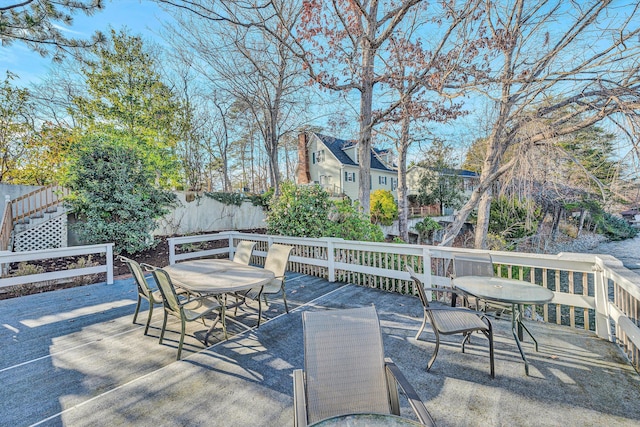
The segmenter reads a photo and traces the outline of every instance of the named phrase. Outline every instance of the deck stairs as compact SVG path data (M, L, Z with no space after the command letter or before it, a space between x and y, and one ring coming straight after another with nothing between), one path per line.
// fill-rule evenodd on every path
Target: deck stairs
M13 200L7 200L0 230L0 250L17 251L40 250L45 249L67 247L67 213L62 203L62 199L69 194L68 190L55 184L40 188L17 198Z

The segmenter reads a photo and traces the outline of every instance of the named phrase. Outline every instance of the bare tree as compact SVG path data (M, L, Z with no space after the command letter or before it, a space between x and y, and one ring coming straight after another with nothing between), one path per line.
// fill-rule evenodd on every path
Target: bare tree
M180 13L180 9L172 9L180 26L180 30L173 30L171 38L176 48L188 47L199 59L201 74L210 80L213 85L250 111L260 131L268 158L270 184L277 190L280 182L279 157L280 138L305 121L304 109L307 102L300 96L305 88L301 65L283 43L289 38L298 15L294 12L282 17L278 24L287 26L278 30L277 37L264 29L269 18L262 16L259 9L244 9L239 5L233 10L234 20L224 20L221 26L217 24L218 19L215 13L207 10L201 3L190 3L190 12ZM244 22L254 21L262 24L250 26L237 24L238 19ZM291 10L291 4L280 3L279 10Z
M302 24L298 30L297 44L293 46L295 52L304 61L312 79L325 88L336 91L356 91L359 98L359 127L358 146L359 168L359 202L364 212L368 213L370 206L370 158L373 128L402 106L407 113L408 98L427 85L439 92L443 89L443 74L439 74L439 78L432 78L436 73L448 68L446 61L452 51L455 58L467 49L459 45L447 52L452 46L449 42L455 30L463 23L474 18L480 2L471 0L461 2L445 1L432 8L419 0L407 0L392 2L350 0L334 2L324 1L303 1ZM410 74L402 74L407 84L402 90L401 97L386 104L380 101L385 97L375 91L377 86L397 79L397 71L387 66L380 66L397 52L400 57L412 56L425 59ZM397 42L411 32L406 30L417 22L428 22L437 35L429 53L422 51L421 43L411 39L404 43ZM379 108L374 110L374 97ZM400 67L406 69L406 62Z
M492 185L516 163L517 155L504 162L505 151L514 146L523 152L534 146L554 143L559 136L567 135L609 118L615 121L636 120L640 107L640 46L638 42L640 19L637 2L622 3L605 0L594 0L581 2L516 0L511 2L486 2L486 25L491 34L487 49L494 72L479 82L477 89L495 104L496 115L490 130L479 182L470 199L461 209L447 231L442 244L451 245L472 210L478 209L475 243L476 248L485 247L488 224ZM628 135L637 141L637 133Z

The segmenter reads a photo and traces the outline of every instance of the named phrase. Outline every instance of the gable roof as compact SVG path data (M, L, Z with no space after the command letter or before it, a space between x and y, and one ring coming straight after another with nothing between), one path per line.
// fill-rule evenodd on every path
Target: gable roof
M463 178L479 178L480 174L479 173L463 169L458 169L446 168L439 171L441 175L446 175L457 176ZM436 170L435 168L427 167L423 166L419 164L415 164L408 169L410 170L425 170L427 169Z
M344 149L358 144L353 141L348 141L316 133L314 134L332 153L341 164L358 167L358 164L353 161L345 152ZM371 155L371 169L374 169L391 172L395 171L389 168L381 162L372 150ZM376 153L384 153L389 150L378 150L374 149Z

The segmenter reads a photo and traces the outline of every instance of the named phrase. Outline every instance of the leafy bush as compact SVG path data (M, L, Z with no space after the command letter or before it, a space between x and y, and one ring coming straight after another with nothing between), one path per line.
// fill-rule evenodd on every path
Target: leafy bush
M442 229L442 226L437 222L431 218L427 217L421 221L415 224L414 227L415 230L418 234L421 241L425 239L430 239L435 231Z
M275 189L271 188L262 194L251 194L246 196L251 202L255 206L263 207L261 208L265 211L268 211L272 199L274 194L274 190Z
M392 225L394 220L398 218L398 207L391 192L387 190L378 189L372 192L370 196L370 201L371 221L377 224L386 225Z
M318 185L306 186L298 186L289 182L283 182L280 187L280 195L272 200L267 217L267 228L269 233L290 236L319 238L317 237L338 237L350 240L382 241L384 236L378 225L372 224L367 216L359 212L356 206L352 204L348 199L334 203L329 199L329 194Z
M330 226L328 215L332 205L329 199L329 195L318 185L298 186L290 182L283 182L280 187L280 195L272 199L267 218L267 228L269 233L289 236L308 237L314 238L327 236L326 231Z
M611 240L616 241L635 237L638 233L638 229L631 226L628 222L621 218L612 215L608 213L604 213L599 222L600 227L604 235Z
M358 209L357 203L352 203L348 198L340 201L335 202L331 212L329 225L326 236L343 238L347 240L370 241L380 242L384 240L384 235L378 225L372 224L370 219Z
M155 176L139 151L132 146L133 142L124 138L106 134L84 137L83 143L69 169L66 185L71 190L71 194L65 201L68 208L78 217L79 222L72 227L86 244L113 242L115 252L135 253L151 247L155 244L150 234L156 227L156 220L168 212L167 208L175 202L175 196L170 192L157 189L154 185Z
M38 274L45 273L45 268L39 265L31 264L26 262L20 262L17 267L17 269L10 275L14 276L18 276L33 275Z
M531 209L528 205L526 201L521 201L516 198L508 198L504 196L499 196L491 203L491 207L489 225L489 232L500 236L506 240L512 240L521 238L532 235L537 231L538 223L542 216L540 208Z
M240 193L213 192L205 192L204 195L225 205L230 205L241 206L243 201L245 200L245 195Z

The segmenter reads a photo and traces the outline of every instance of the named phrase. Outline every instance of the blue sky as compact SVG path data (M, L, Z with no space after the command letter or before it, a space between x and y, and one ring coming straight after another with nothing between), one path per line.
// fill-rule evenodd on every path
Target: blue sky
M105 2L105 9L91 16L80 14L74 15L74 22L72 26L63 28L69 37L82 38L88 38L97 30L105 32L111 27L117 30L125 26L130 29L132 34L140 34L149 39L158 39L156 34L162 20L170 19L154 2L134 0L113 0ZM24 86L39 81L46 73L51 64L51 57L44 58L30 50L22 43L16 42L8 47L0 47L0 78L3 79L7 70L19 75L19 84Z

